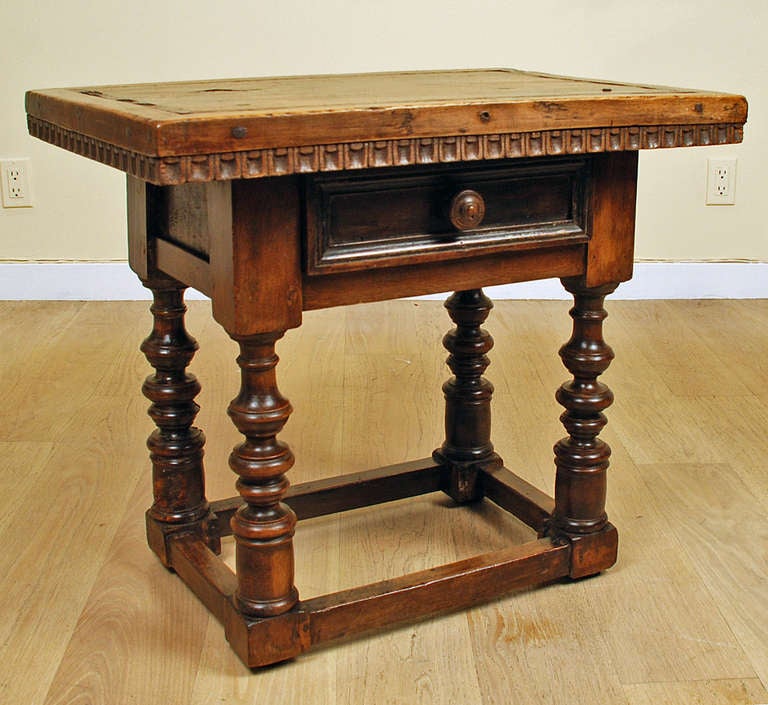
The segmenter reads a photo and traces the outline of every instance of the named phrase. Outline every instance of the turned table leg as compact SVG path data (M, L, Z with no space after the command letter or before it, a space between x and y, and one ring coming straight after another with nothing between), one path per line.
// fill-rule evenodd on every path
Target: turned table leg
M171 567L165 537L180 528L200 523L209 516L209 506L205 496L203 458L204 436L201 430L192 426L199 408L194 399L201 389L197 379L185 371L198 347L195 340L187 334L184 325L185 306L183 300L185 286L173 280L153 279L142 281L153 293L154 302L151 307L154 323L152 331L140 348L156 372L144 381L142 392L152 402L148 412L157 427L147 441L153 468L153 504L147 514L149 543L166 566ZM207 541L214 550L218 549L218 539L211 537Z
M231 526L236 543L237 603L242 613L256 617L276 616L290 610L298 600L298 593L294 585L294 564L292 540L297 519L293 511L281 501L290 485L285 474L295 461L291 450L276 438L292 411L290 404L277 389L275 369L279 359L275 353L275 343L285 332L243 336L231 335L240 344L240 354L237 361L241 369L241 392L229 405L229 414L238 430L247 437L244 442L235 447L230 457L230 468L239 475L237 488L244 502L231 519Z
M502 464L490 441L492 384L482 376L489 364L487 353L493 347L493 338L481 326L488 316L493 304L481 289L455 292L444 304L456 327L444 336L443 343L449 354L446 362L454 375L443 386L446 404L445 409L446 441L433 454L435 461L450 468L449 482L445 490L457 503L479 499L483 492L478 479L480 471Z
M615 530L608 522L605 510L606 490L606 472L609 465L610 447L598 435L607 422L603 412L613 401L612 391L597 379L608 367L615 354L603 339L602 324L607 315L603 307L604 297L616 289L617 283L586 289L577 279L565 279L562 284L574 297L574 307L569 311L574 323L571 339L560 349L560 356L573 377L559 388L555 398L566 409L560 418L569 435L554 446L556 468L555 503L552 528L556 534L568 536L576 545L575 566L572 570L572 578L601 571L615 561L616 538L606 540L605 534L611 533L615 536ZM590 542L590 538L601 536L599 541Z

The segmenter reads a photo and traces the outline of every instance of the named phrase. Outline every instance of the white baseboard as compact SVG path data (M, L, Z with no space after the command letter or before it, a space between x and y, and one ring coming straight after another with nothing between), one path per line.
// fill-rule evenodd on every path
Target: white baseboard
M0 300L143 300L151 297L125 263L119 262L23 263L0 263ZM634 279L620 286L611 299L633 299L768 298L768 262L672 262L655 261L635 263ZM557 279L489 287L488 295L497 300L510 299L563 299L568 297ZM187 298L194 299L206 298L198 292L190 291ZM437 296L423 298L443 298Z

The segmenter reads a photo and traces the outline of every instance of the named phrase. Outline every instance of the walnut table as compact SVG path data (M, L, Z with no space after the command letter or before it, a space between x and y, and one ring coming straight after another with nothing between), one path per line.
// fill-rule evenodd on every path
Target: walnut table
M141 347L155 372L143 385L156 428L148 440L153 471L154 503L146 515L149 545L221 621L233 649L251 668L289 659L321 643L474 604L521 587L598 573L615 563L618 537L604 510L609 448L598 436L613 394L598 378L614 356L601 335L604 297L632 275L637 150L740 142L747 102L737 95L586 80L499 69L461 71L248 79L42 90L27 94L28 125L33 136L127 172L130 265L154 295L154 328ZM298 327L306 310L445 291L456 291L445 304L456 327L443 338L453 376L445 384L445 440L430 458L288 488L293 454L277 437L292 409L277 387L275 345L287 329ZM297 520L441 490L459 503L492 501L532 527L531 542L382 582L303 601L295 588L292 540ZM492 306L480 287L557 276L574 298L573 335L559 352L572 377L557 392L567 436L555 444L555 495L552 499L504 467L490 440L491 384L483 378L493 340L481 327ZM193 425L199 383L186 371L197 345L185 331L183 293L189 285L211 296L213 316L240 345L241 387L228 412L245 439L229 456L240 496L209 503L204 492L203 433ZM219 558L220 537L233 534L236 544L236 573Z

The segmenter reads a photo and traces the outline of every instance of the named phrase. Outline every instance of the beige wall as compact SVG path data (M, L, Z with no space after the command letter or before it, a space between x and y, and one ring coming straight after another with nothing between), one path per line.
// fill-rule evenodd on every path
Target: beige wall
M762 211L768 180L768 122L766 118L768 1L760 0L645 0L631 3L624 0L539 0L535 2L426 0L323 0L224 1L104 0L31 0L22 3L0 2L0 157L31 157L35 208L0 211L0 260L106 260L126 258L123 174L27 137L22 96L27 88L220 77L432 68L505 66L565 74L741 92L750 100L750 116L743 145L642 153L637 256L646 259L768 259L768 235ZM730 207L704 207L706 159L711 156L738 157L737 205Z

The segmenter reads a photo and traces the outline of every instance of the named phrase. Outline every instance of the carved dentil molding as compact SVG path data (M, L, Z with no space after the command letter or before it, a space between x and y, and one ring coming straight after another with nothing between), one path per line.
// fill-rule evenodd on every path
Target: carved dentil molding
M190 182L200 182L372 168L512 158L588 154L606 152L728 144L742 142L743 126L737 123L619 127L540 131L536 132L401 139L281 148L174 157L153 157L126 150L30 116L28 120L30 134L52 144L116 168L140 179L159 185L175 185Z

